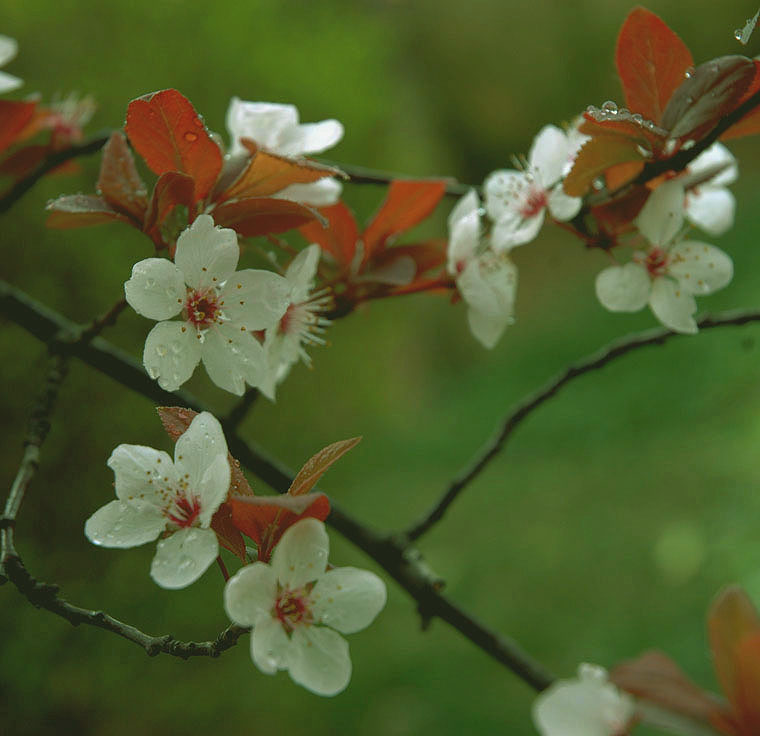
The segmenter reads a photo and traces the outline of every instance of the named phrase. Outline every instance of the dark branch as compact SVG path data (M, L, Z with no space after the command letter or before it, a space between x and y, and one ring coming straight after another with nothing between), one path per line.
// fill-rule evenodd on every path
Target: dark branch
M508 413L492 438L480 450L470 465L453 480L439 500L418 523L407 532L407 537L414 542L442 518L449 507L459 495L485 468L488 464L504 447L511 434L524 419L573 380L585 374L603 367L612 361L637 349L651 345L660 345L679 334L664 328L659 328L625 337L605 347L570 367L552 380L542 389L526 398ZM730 325L740 325L760 321L760 310L724 312L713 316L705 315L697 322L702 330Z
M552 683L553 677L514 642L489 630L442 594L443 581L430 570L417 550L408 547L406 538L381 535L354 519L331 502L332 511L327 521L334 528L372 558L415 599L425 620L435 616L448 622L492 657L506 666L535 689L542 690ZM8 284L0 280L0 311L40 339L95 368L132 390L163 405L182 404L199 412L209 410L199 400L184 392L169 393L160 388L132 358L99 337L86 344L76 339L82 333L82 329ZM145 647L149 654L163 652L185 656L207 653L200 649L214 644L179 643L170 637L151 637L104 614L73 607L58 598L56 592L50 593L50 586L26 581L20 571L16 579L38 598L32 601L75 623L88 623L108 629ZM241 463L278 492L286 492L293 480L292 472L256 445L246 443L222 422L230 451ZM225 642L212 651L218 652L234 644L241 632L233 627L218 637ZM13 557L9 557L9 579L14 573ZM144 642L152 646L158 642L159 649L149 649ZM40 593L35 585L43 586Z
M226 426L232 429L236 429L245 418L250 409L260 396L259 390L253 387L249 387L240 400L230 411L225 420Z
M108 135L98 135L82 143L73 145L67 148L49 155L29 174L15 183L0 199L0 213L4 213L44 176L67 161L81 156L90 155L100 150L108 140Z

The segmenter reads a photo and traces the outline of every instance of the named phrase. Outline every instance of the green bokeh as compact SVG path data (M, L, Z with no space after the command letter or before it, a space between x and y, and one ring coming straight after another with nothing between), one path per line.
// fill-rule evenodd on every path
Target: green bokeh
M721 584L739 580L760 600L760 552L757 541L760 429L757 327L722 329L638 352L574 383L524 423L503 453L420 544L430 564L446 581L449 594L493 628L512 636L559 675L571 675L580 660L610 665L650 647L665 649L702 685L714 686L704 632L704 609ZM346 125L346 139L329 155L341 161L420 175L446 174L474 183L526 150L540 125L569 119L588 104L620 97L613 59L616 31L631 6L621 0L504 2L496 0L261 2L13 0L5 3L2 32L19 39L20 55L6 70L25 79L24 91L93 93L100 107L90 129L120 125L130 98L171 85L189 96L212 129L222 132L229 97L296 103L305 122L336 116ZM363 443L329 472L324 487L355 515L382 529L402 528L421 514L490 434L507 408L570 363L619 335L654 324L650 314L612 315L597 305L592 280L607 261L561 232L547 227L537 242L514 253L520 272L517 321L494 351L485 351L468 335L464 309L427 295L374 304L332 327L329 348L313 351L314 371L297 366L274 405L261 400L243 426L244 437L264 444L294 468L328 442L362 433ZM29 605L8 585L0 591L0 732L11 734L260 734L389 736L530 733L531 690L441 621L422 633L414 604L389 580L389 604L374 626L350 639L355 671L349 690L334 699L320 699L293 685L284 673L270 679L253 668L245 641L218 660L149 659L139 648L99 630L71 625ZM32 572L55 582L72 603L105 610L152 633L210 639L228 623L221 605L222 582L214 569L186 591L162 591L147 576L153 549L97 550L82 535L83 520L111 497L112 476L104 461L121 441L169 448L150 403L76 362L64 390L40 470L19 517L18 546ZM99 163L96 157L82 161L81 175L46 178L3 219L2 276L73 319L84 322L114 303L134 261L151 254L144 237L116 226L66 232L45 230L42 205L57 193L91 192ZM733 256L737 275L728 290L699 301L703 310L756 306L760 252L757 247L760 176L752 169L760 142L751 140L733 146L742 163L737 226L716 243ZM9 488L22 452L23 426L45 367L43 347L18 327L3 323L3 437L0 485ZM755 9L737 1L662 2L648 5L683 36L698 60L741 51L731 33ZM127 312L108 338L139 356L148 323ZM373 567L363 554L332 533L333 563ZM348 187L345 198L365 217L377 206L383 191ZM232 402L199 373L188 386L223 412ZM444 208L434 227L444 232Z

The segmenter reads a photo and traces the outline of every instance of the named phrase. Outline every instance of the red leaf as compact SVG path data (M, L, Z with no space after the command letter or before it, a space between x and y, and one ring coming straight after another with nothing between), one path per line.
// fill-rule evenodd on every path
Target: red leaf
M599 223L603 225L606 232L611 235L616 235L631 228L631 224L643 207L651 192L646 186L640 185L606 203L591 208L591 214Z
M662 149L667 139L668 132L639 115L622 111L611 116L603 110L596 110L583 113L584 120L579 127L580 132L593 137L599 135L618 135L636 140L639 144L655 153Z
M293 159L282 157L260 149L251 141L243 139L243 143L251 154L250 162L238 178L219 197L219 201L252 197L266 197L281 191L291 184L311 183L325 177L343 175L338 169L317 164L306 159Z
M760 633L744 638L740 643L737 651L736 668L737 680L736 684L735 701L737 713L737 719L741 725L741 734L756 734L760 733L760 681Z
M367 262L377 251L385 247L389 240L424 220L433 212L446 190L446 182L431 180L398 180L391 183L387 196L380 209L366 229L363 235L364 250L363 263Z
M231 508L228 503L223 503L219 508L212 518L210 525L211 529L216 533L219 543L238 557L244 564L246 561L246 553L245 542L240 532L233 522Z
M717 677L726 696L735 704L738 684L737 659L742 641L747 637L760 635L760 616L746 593L737 586L729 586L720 592L710 608L708 615L708 631Z
M315 221L301 227L300 232L309 242L319 244L322 249L331 255L340 266L347 267L352 263L356 250L356 244L359 237L357 223L348 207L342 201L336 204L319 210L328 223L327 227L323 227L321 223Z
M631 110L641 114L659 124L669 99L677 87L684 81L686 72L693 64L691 53L683 42L658 16L641 6L631 11L621 27L616 50L616 65L622 84L627 105Z
M212 213L215 223L220 226L233 228L241 235L251 237L283 232L299 227L316 218L317 214L314 210L297 203L285 200L261 197L253 197L224 203L216 207Z
M650 651L642 654L636 659L623 662L615 667L610 674L611 681L620 688L648 702L700 722L710 723L714 716L726 713L714 696L702 690L689 680L680 669L677 664L664 654L657 651Z
M361 441L361 437L353 438L333 443L319 451L306 462L293 480L287 493L292 496L296 496L308 493L325 473L331 465L352 449Z
M11 101L7 100L0 100L0 152L9 147L16 139L30 121L35 111L36 103L32 102Z
M607 190L615 191L634 179L644 168L644 161L633 161L624 163L618 164L606 170L605 175Z
M159 175L172 171L184 173L195 179L195 200L201 200L209 193L222 167L222 155L218 146L209 135L201 119L187 98L174 89L167 89L132 100L127 109L126 131L133 146L144 159L153 172Z
M0 174L11 176L15 178L22 178L40 165L50 151L49 146L41 144L28 145L13 151L0 164Z
M157 407L157 412L164 428L171 439L175 442L187 429L197 413L193 410L181 407ZM233 494L254 496L253 491L243 473L238 460L228 453L228 461L230 466L231 476L229 493Z
M735 124L726 130L720 137L721 140L727 140L749 135L760 133L760 104L747 113ZM743 103L755 94L760 91L760 61L754 60L755 76L752 82L739 101L737 106Z
M103 155L97 185L97 191L104 199L116 209L127 213L133 217L139 224L143 223L148 205L146 188L136 168L134 159L123 134L117 131L112 134L103 149Z
M329 514L330 508L328 497L321 493L312 493L296 497L290 495L261 497L231 497L229 502L232 512L232 520L237 528L256 542L258 549L258 559L265 562L269 560L272 551L286 529L301 519L309 517L324 521Z
M157 181L154 188L150 204L145 215L145 221L143 227L144 232L152 238L157 247L164 247L173 243L176 239L177 233L165 233L162 228L177 206L185 206L188 210L188 219L192 221L195 208L194 189L193 179L187 175L173 171L162 174Z
M59 229L68 229L103 224L117 221L126 223L134 226L133 222L126 216L116 211L106 202L98 197L90 195L66 195L58 198L48 203L46 208L50 213L46 222L47 227Z
M382 267L389 262L401 257L411 258L415 265L415 279L425 273L446 263L447 257L445 240L433 240L424 243L396 246L380 252L373 262L373 267Z
M755 64L744 56L723 56L700 65L672 96L663 114L662 125L670 131L671 138L680 138L688 135L690 139L698 140L713 128L724 114L735 107L748 88L755 76Z
M565 193L571 196L581 197L585 195L594 180L612 167L622 163L645 160L637 140L620 135L599 135L586 142L578 153L572 169L566 177L563 184Z

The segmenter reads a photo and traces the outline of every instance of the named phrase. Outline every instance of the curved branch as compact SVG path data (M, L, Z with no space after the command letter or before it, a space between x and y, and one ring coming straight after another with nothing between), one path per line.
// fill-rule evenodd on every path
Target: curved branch
M660 345L679 334L664 328L657 328L626 337L614 342L566 369L538 391L519 402L505 417L493 437L480 449L475 458L449 485L441 497L423 517L407 531L407 537L413 541L419 538L440 520L459 495L485 468L488 464L504 447L511 434L524 419L573 380L585 374L603 367L614 360L637 349L651 345ZM702 317L697 323L702 330L731 325L737 326L760 321L760 310L732 311Z
M97 152L104 146L108 139L108 135L98 135L82 143L73 145L67 148L49 155L29 174L15 183L0 199L0 214L5 212L28 191L45 175L65 162L78 157L92 154Z

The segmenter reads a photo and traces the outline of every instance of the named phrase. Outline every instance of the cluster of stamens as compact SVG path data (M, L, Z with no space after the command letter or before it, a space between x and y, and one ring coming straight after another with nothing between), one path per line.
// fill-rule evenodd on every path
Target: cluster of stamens
M183 317L197 328L202 329L206 328L220 321L223 302L219 302L216 290L212 289L200 290L188 289L183 309Z
M294 590L283 588L279 590L273 611L274 616L279 620L286 632L291 633L298 624L313 624L313 615L310 608L312 602L308 595L308 586Z
M643 263L652 279L656 278L663 275L667 270L669 263L669 258L666 251L658 247L654 247L647 253Z
M333 308L333 298L329 289L323 289L312 294L307 301L290 304L280 321L278 330L281 335L297 336L299 343L299 354L308 365L310 358L300 346L300 343L324 345L325 341L322 335L330 324L329 320L320 315Z

